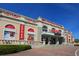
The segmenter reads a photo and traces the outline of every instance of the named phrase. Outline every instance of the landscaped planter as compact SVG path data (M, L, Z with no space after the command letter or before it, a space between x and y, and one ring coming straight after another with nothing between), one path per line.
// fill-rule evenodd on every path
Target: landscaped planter
M0 55L8 54L17 52L26 50L31 49L31 46L29 45L0 45Z

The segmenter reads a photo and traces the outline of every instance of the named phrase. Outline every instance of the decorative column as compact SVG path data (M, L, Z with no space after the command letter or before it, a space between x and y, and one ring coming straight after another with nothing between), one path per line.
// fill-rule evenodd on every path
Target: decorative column
M59 41L57 36L56 41L56 45L59 45Z
M48 38L48 45L50 45L51 36L49 37Z

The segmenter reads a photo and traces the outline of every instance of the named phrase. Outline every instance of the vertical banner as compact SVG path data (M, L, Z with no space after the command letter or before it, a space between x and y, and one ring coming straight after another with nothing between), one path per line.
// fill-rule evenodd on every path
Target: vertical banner
M23 40L24 40L24 26L25 28L24 24L20 24L20 38L18 39Z

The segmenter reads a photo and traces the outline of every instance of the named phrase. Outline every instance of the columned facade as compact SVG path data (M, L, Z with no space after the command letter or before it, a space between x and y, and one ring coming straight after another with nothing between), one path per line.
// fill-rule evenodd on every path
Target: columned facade
M66 39L67 35L67 33L65 33L64 27L55 23L47 21L46 19L40 17L37 19L36 20L28 17L26 16L21 15L14 13L13 12L2 9L0 9L0 44L10 44L14 45L19 44L32 44L30 45L37 44L35 45L42 44L47 45L48 44L52 45L52 44L56 45L54 44L62 44L69 40L69 39ZM71 33L70 35L72 35ZM67 37L69 38L69 36ZM70 38L71 40L71 37Z

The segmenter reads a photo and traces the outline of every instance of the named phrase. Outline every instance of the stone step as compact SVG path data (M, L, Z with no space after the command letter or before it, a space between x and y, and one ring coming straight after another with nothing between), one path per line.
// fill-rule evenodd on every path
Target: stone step
M31 45L33 49L34 48L59 48L64 46L65 47L73 47L75 46L71 44L67 44L57 45L52 44L54 45L47 45L39 44L37 45Z

